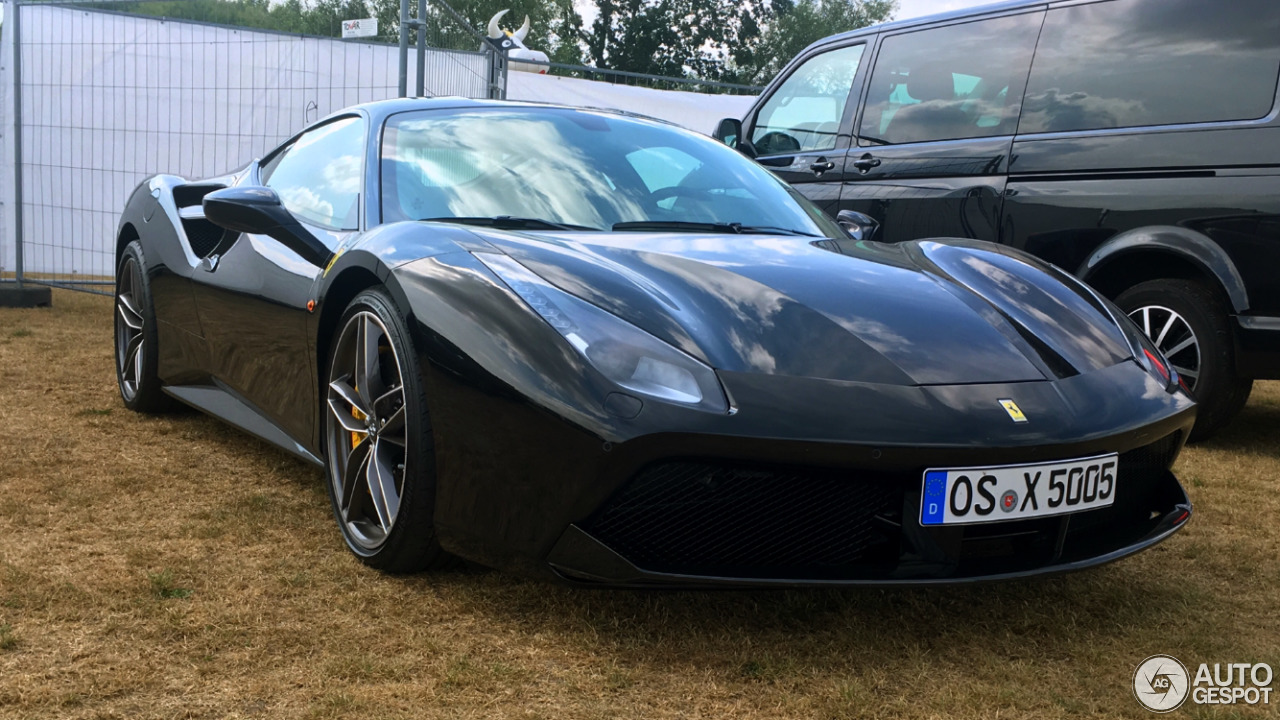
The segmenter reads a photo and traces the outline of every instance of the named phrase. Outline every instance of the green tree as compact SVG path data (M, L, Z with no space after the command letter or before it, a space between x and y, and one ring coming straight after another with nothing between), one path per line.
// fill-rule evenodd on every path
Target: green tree
M815 40L889 19L897 8L897 0L595 0L600 13L587 29L572 0L427 0L427 45L448 49L476 50L481 40L458 20L458 16L483 36L490 18L503 9L511 10L502 20L503 29L515 30L528 14L532 26L525 43L532 49L545 51L553 61L659 75L765 85L789 60ZM339 36L341 20L373 16L379 20L380 41L397 42L400 0L170 0L163 2L132 2L111 3L111 7L121 11L325 36ZM445 2L456 12L447 12Z
M393 16L380 12L383 0L318 0L306 3L296 0L274 3L269 0L170 0L166 2L128 2L110 3L109 8L118 11L227 25L258 28L275 31L330 36L340 35L342 20L369 17L378 17L383 36L394 35L398 24L398 3Z
M856 29L890 19L897 8L897 0L597 0L599 13L583 41L587 62L598 67L671 76L730 81L761 85L766 83L792 58L812 42L835 33Z
M725 76L747 84L765 85L788 62L813 42L831 35L864 27L891 19L899 6L897 0L772 0L770 17L756 44L741 49L734 56Z
M716 80L724 74L724 69L737 48L754 44L759 40L761 21L769 12L764 0L597 0L599 12L584 42L587 62L598 67L670 76Z
M373 17L379 20L379 41L398 43L400 0L177 0L162 2L124 1L110 4L108 8L124 12L323 36L340 36L342 20ZM570 0L454 0L448 5L475 30L483 35L490 17L504 9L511 10L503 20L503 28L514 30L527 14L533 23L527 41L530 48L544 50L554 61L581 62L582 21ZM433 47L462 50L477 50L481 41L444 8L441 0L427 0L427 43ZM418 0L411 0L410 15L416 16Z
M479 32L485 35L489 19L504 9L509 11L501 20L502 29L514 31L520 26L526 14L530 19L531 28L525 42L530 49L543 51L555 62L578 63L583 60L580 45L583 34L583 23L571 0L449 0L449 6ZM476 49L476 38L461 28L449 13L439 6L441 0L428 0L428 13L435 23L433 31L439 35L437 46L455 49ZM398 0L380 0L392 3L398 5Z

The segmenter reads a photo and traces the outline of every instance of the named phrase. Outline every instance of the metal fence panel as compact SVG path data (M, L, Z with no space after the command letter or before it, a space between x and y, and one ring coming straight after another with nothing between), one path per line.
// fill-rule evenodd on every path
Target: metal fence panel
M640 111L707 132L712 121L746 110L753 88L550 63L552 77L512 77L503 58L476 28L441 0L408 0L412 42L426 49L412 63L395 44L376 41L351 41L113 11L112 0L11 0L5 4L0 82L6 133L5 166L0 175L4 220L0 234L0 281L8 278L107 293L113 278L116 223L129 194L143 178L162 172L193 179L221 174L269 151L307 124L346 106L399 95L401 62L406 65L406 86L430 95L504 97L511 82L516 98Z
M104 11L91 4L19 2L8 7L16 13L18 77L6 69L21 106L16 128L21 161L15 174L21 199L18 236L25 280L106 292L114 272L113 248L118 215L133 188L147 176L160 172L195 178L220 174L266 152L313 120L352 104L397 96L399 52L393 45L296 35ZM482 52L427 51L424 89L432 95L489 96L490 59Z

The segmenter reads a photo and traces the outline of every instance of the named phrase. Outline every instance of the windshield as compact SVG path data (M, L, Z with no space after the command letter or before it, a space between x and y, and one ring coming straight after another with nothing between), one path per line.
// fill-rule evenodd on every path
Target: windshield
M621 223L646 223L622 229L678 229L658 225L687 223L767 229L839 238L839 228L817 208L764 168L713 139L659 123L606 114L565 109L520 107L414 111L394 116L387 121L382 150L383 222L452 218L515 218L606 231Z

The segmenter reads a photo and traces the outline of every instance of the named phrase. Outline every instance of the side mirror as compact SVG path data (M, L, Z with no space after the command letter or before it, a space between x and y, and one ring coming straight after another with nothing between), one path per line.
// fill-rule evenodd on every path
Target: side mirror
M757 157L757 153L751 143L744 138L742 122L735 118L726 118L721 120L712 136L729 147L737 150L744 155L753 159Z
M325 268L333 256L330 250L318 239L302 226L284 206L275 191L267 187L257 186L228 187L206 194L203 199L203 207L206 219L218 226L234 232L268 235L293 251L309 263L320 268Z
M851 239L858 241L870 241L874 236L880 224L868 215L859 212L848 210L842 210L837 214L836 222L844 229Z
M713 137L731 148L737 149L742 132L742 126L741 121L735 118L724 118L719 123L714 133Z

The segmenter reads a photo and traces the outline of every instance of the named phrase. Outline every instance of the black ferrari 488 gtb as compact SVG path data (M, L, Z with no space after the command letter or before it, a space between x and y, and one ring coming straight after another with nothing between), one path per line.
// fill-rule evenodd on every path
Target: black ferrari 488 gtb
M1072 570L1114 560L1164 540L1188 520L1191 504L1170 469L1194 420L1195 406L1167 362L1121 311L1061 270L1011 248L975 241L939 239L880 245L866 216L827 217L768 171L711 139L654 121L605 112L462 99L413 99L359 105L316 123L262 159L226 176L202 180L155 175L133 193L120 221L115 336L119 389L128 408L156 412L176 398L324 467L336 521L349 548L369 565L395 572L437 566L455 557L582 584L725 586L959 582Z

